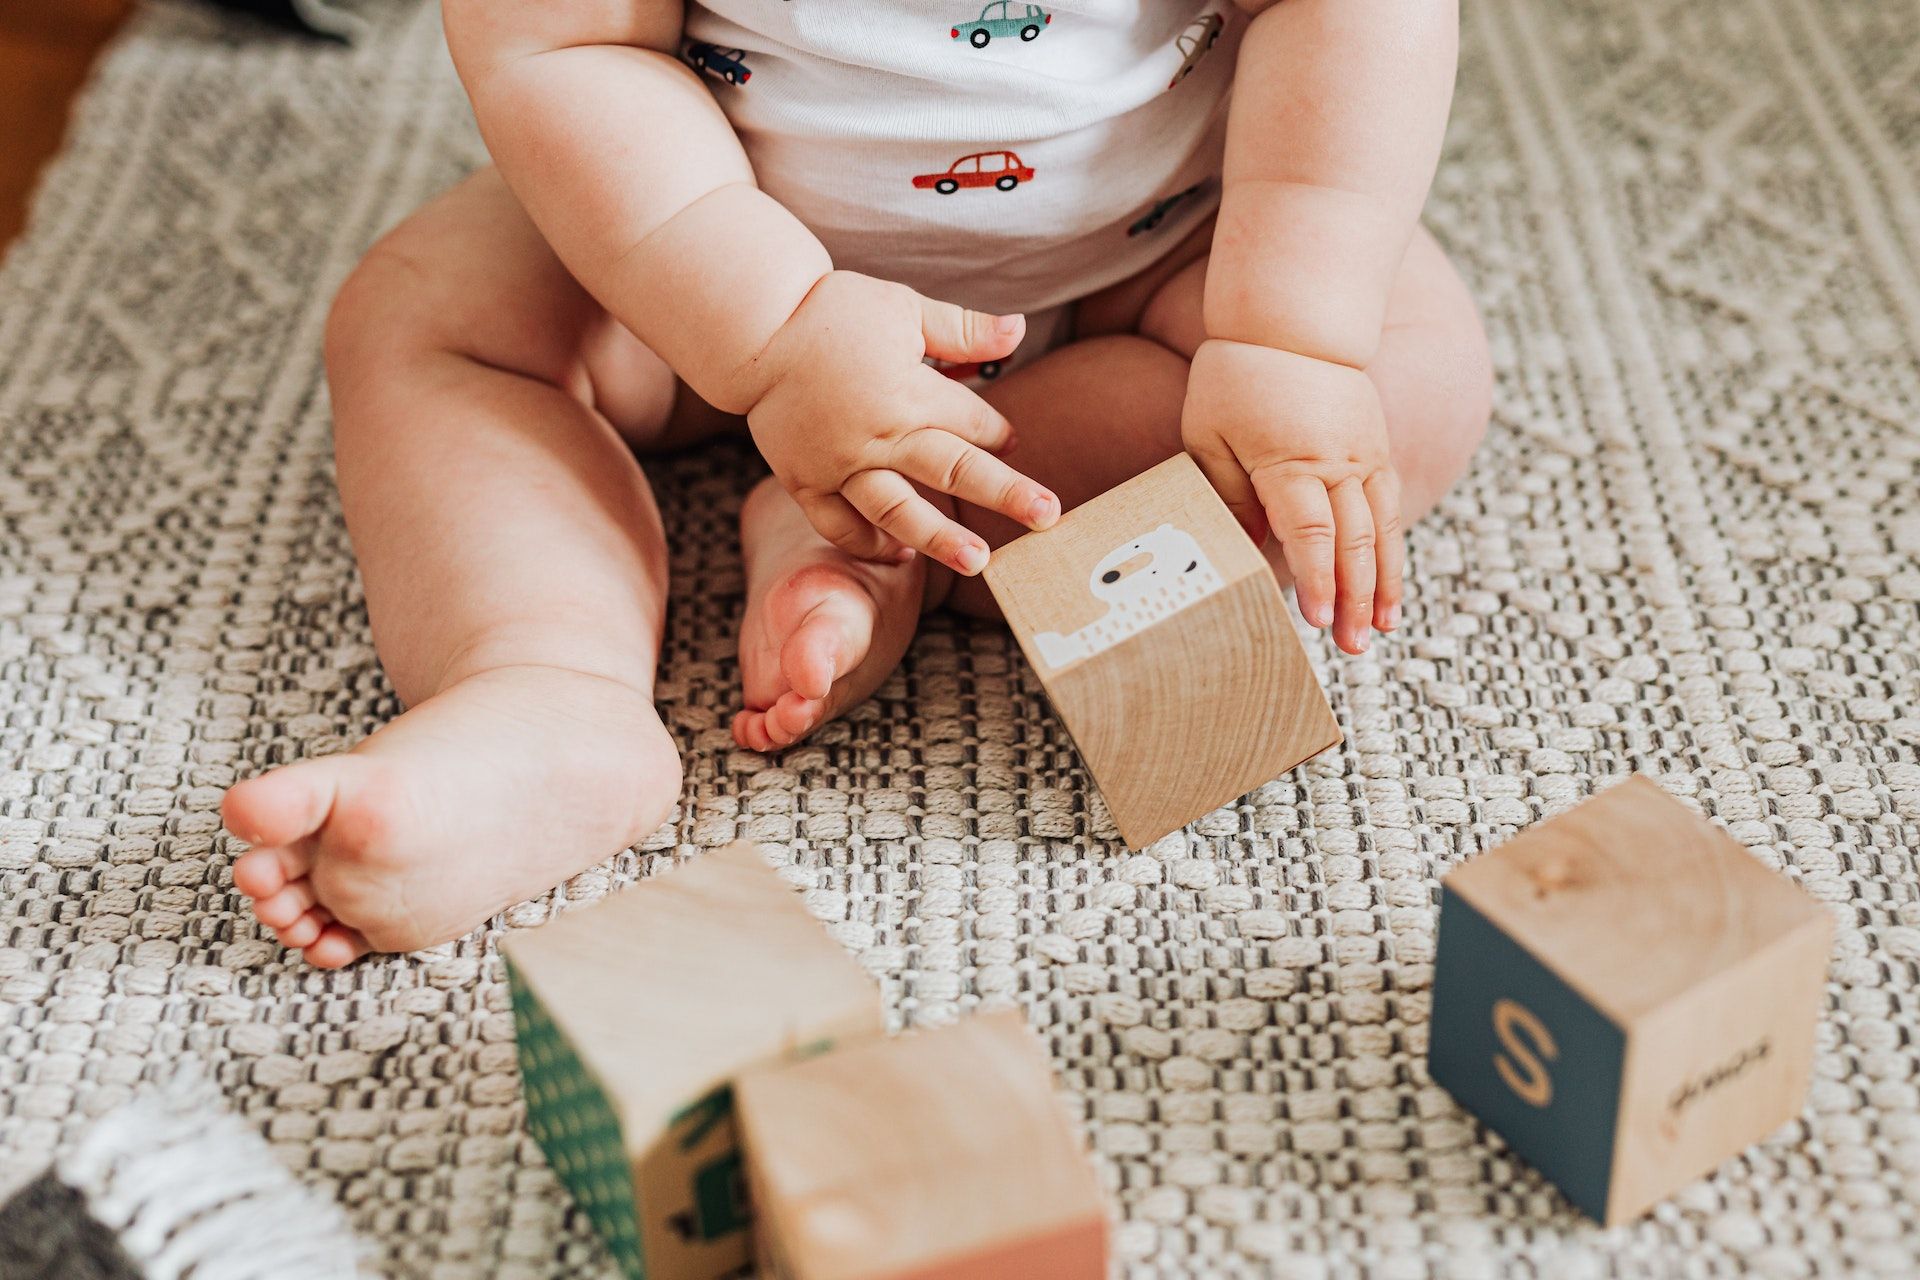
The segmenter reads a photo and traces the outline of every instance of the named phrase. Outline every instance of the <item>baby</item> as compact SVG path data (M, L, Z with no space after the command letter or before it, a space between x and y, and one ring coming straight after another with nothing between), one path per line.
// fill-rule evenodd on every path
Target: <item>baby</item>
M744 503L741 745L764 751L790 745L872 692L896 665L926 609L995 613L977 576L993 547L1186 448L1293 587L1303 616L1353 654L1400 618L1404 522L1427 510L1462 472L1488 420L1489 358L1471 298L1419 220L1452 96L1458 26L1453 0L1044 0L597 0L444 0L449 45L497 168L474 175L385 237L342 288L326 335L341 494L381 659L408 711L347 754L301 762L238 785L226 799L227 825L253 847L233 868L261 920L317 967L441 942L647 835L680 796L681 765L651 700L668 584L665 533L636 457L745 427L774 473Z

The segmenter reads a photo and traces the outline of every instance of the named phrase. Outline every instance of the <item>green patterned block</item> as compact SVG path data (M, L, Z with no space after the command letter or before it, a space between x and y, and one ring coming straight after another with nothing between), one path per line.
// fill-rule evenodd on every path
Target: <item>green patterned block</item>
M617 1116L601 1084L579 1056L515 966L508 964L520 1064L527 1102L529 1127L552 1167L587 1214L613 1257L630 1280L645 1280L646 1270L641 1249L634 1185Z
M504 940L531 1132L630 1280L713 1280L737 1274L750 1260L751 1244L741 1156L732 1110L732 1084L741 1072L787 1059L804 1046L878 1036L885 1030L876 988L755 849L742 845L701 855L695 862Z
M676 1150L693 1157L692 1206L676 1216L675 1227L685 1239L712 1240L746 1229L750 1222L745 1190L743 1163L733 1125L733 1094L731 1086L722 1086L673 1115L668 1125ZM693 1155L717 1136L728 1145L722 1153L701 1162Z

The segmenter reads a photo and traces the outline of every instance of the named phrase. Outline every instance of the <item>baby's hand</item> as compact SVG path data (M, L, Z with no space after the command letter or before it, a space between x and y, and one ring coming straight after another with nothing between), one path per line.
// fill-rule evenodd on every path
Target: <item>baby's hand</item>
M1022 318L986 316L922 297L908 287L836 270L822 278L762 352L757 371L765 388L747 415L750 431L772 469L822 535L853 555L878 559L920 550L966 576L978 573L988 561L988 545L916 490L916 484L957 497L1038 530L1054 523L1060 511L1056 496L993 456L1012 445L1011 424L975 393L921 362L924 355L961 363L1006 359L1024 334Z
M1368 648L1370 626L1387 632L1398 624L1404 556L1397 475L1391 466L1384 418L1373 383L1360 369L1261 346L1213 338L1200 345L1193 361L1183 416L1183 443L1244 526L1260 542L1268 527L1280 541L1303 615L1312 626L1333 624L1336 643L1351 654Z

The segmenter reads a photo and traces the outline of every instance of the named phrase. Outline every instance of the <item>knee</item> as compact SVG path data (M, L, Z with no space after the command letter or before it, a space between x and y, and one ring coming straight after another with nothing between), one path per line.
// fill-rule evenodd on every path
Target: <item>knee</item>
M1463 343L1454 375L1449 384L1447 401L1451 409L1448 433L1459 451L1463 468L1466 460L1479 448L1490 424L1494 373L1485 334L1475 325L1469 342Z
M1145 457L1138 450L1177 449L1189 362L1153 339L1129 333L1079 339L1046 355L1029 376L1008 379L990 388L985 398L1028 434L1079 433L1098 422L1102 438L1124 455ZM1138 469L1168 456L1165 451Z
M1126 413L1140 412L1156 420L1165 416L1165 408L1171 404L1176 412L1184 397L1190 360L1154 338L1137 333L1112 335L1079 340L1053 354L1087 383L1087 391L1110 408Z
M329 377L337 383L360 368L443 346L436 335L430 309L420 301L429 276L426 266L384 241L372 248L343 282L332 303L324 330L323 351Z
M1429 343L1424 356L1393 368L1389 377L1376 375L1393 440L1394 461L1402 482L1404 517L1410 521L1423 515L1463 476L1486 433L1491 415L1492 371L1486 341L1477 325L1457 331L1449 340Z
M1419 452L1423 482L1415 487L1430 492L1434 501L1454 486L1467 470L1488 429L1491 414L1492 372L1484 341L1477 340L1440 365L1430 389L1429 417L1420 434L1424 443Z
M371 248L338 289L325 326L323 349L329 381L337 394L372 379L401 382L424 368L448 361L460 361L529 378L591 403L591 384L586 372L582 316L541 309L434 243L433 227L405 222Z
M1136 329L1139 335L1155 342L1189 362L1206 338L1203 315L1203 300L1207 263L1204 259L1188 266L1168 281L1150 298L1141 314Z

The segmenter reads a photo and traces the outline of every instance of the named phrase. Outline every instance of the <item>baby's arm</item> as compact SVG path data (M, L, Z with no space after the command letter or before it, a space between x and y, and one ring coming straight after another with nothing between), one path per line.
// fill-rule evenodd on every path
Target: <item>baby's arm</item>
M743 414L769 463L823 534L853 553L878 557L911 546L969 574L985 564L986 545L914 491L914 480L1039 528L1058 513L1053 496L988 453L1010 442L1009 424L971 392L920 363L924 353L955 360L1003 359L1022 336L1020 319L984 317L922 298L904 287L834 270L825 248L796 218L757 188L747 157L705 85L677 58L684 12L680 0L443 0L449 45L498 169L562 261L589 291L703 398L723 410Z
M1255 15L1242 47L1229 126L1222 204L1206 283L1204 317L1208 339L1195 355L1183 427L1186 443L1223 496L1250 527L1270 526L1283 547L1303 612L1312 625L1334 625L1336 640L1351 653L1364 649L1369 625L1388 630L1398 622L1403 556L1398 494L1379 399L1365 371L1378 349L1389 296L1436 167L1452 91L1457 52L1457 9L1454 0L1237 0Z

